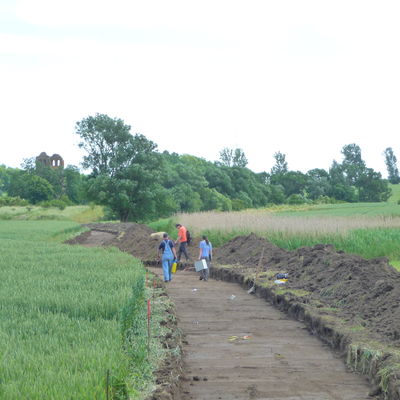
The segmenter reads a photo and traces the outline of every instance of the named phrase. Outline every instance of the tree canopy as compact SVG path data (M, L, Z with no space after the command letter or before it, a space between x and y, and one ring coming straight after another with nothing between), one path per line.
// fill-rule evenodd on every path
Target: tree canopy
M306 173L289 170L286 155L278 151L274 155L275 163L270 172L256 173L247 168L247 158L242 150L225 147L220 153L220 160L213 162L190 155L158 151L155 143L140 134L131 134L131 127L118 118L112 118L104 114L95 114L76 123L75 132L80 138L79 146L85 150L82 166L90 172L86 175L82 174L77 167L55 168L38 163L33 159L25 160L21 170L0 166L0 195L18 196L34 204L59 198L72 203L86 203L90 201L106 206L109 218L117 218L121 220L142 222L168 216L176 212L188 212L214 210L226 211L260 207L270 204L324 202L386 201L390 195L388 181L382 178L381 174L366 166L359 146L354 143L342 147L343 162L334 161L328 171L316 167ZM391 182L398 183L400 179L393 150L387 147L384 154Z
M388 174L388 178L389 182L393 184L397 184L400 183L400 178L399 171L397 165L397 159L391 147L389 147L385 149L384 153L385 159L385 163L387 168Z

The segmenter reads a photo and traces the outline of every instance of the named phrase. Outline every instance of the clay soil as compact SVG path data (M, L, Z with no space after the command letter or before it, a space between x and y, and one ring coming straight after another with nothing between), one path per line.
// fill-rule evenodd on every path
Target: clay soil
M369 388L358 377L350 378L345 374L340 378L344 364L331 366L319 360L328 357L321 348L322 344L308 343L299 325L291 326L280 312L273 309L276 314L263 315L262 309L270 306L262 300L248 294L236 285L244 300L238 301L227 300L228 293L233 292L232 284L215 281L205 283L197 281L197 275L190 271L179 271L167 292L176 303L184 334L190 337L185 350L187 367L186 383L182 396L187 399L366 399ZM400 346L400 276L385 258L367 260L357 256L336 251L332 246L323 244L291 251L281 249L264 239L253 234L236 238L214 251L214 263L232 271L250 286L255 279L258 287L273 288L279 287L274 283L277 273L288 273L289 280L279 288L284 288L287 301L315 310L317 314L330 316L355 333L353 337L371 340L395 348ZM152 230L144 225L134 224L89 224L90 231L68 242L74 244L115 246L154 266L159 240L151 237ZM257 337L257 345L245 346L241 340L232 344L227 339L235 335L242 337L247 335ZM193 290L200 284L209 285L207 292L193 299ZM267 346L272 355L265 366L265 360L254 360L254 354L264 354ZM309 385L317 384L315 392L302 384L302 379ZM340 390L340 379L344 379L347 392ZM281 388L281 395L277 389L272 397L268 394L273 387ZM270 380L272 375L276 377L267 386L262 383L263 379ZM230 390L235 381L240 382L237 389ZM188 249L193 255L198 253L194 246ZM279 343L272 342L275 335L282 339ZM332 371L324 378L321 370ZM253 358L246 360L244 353L252 354ZM198 310L192 307L201 298ZM309 364L300 363L299 359L308 360ZM216 339L221 346L212 347ZM268 336L261 339L263 329ZM204 351L196 354L196 347ZM233 363L228 369L224 370L228 363ZM307 369L311 370L311 376L307 376ZM213 313L216 303L219 309ZM335 370L341 371L335 378ZM236 359L232 359L233 348ZM282 373L275 373L277 367ZM235 292L235 300L240 295ZM241 304L245 307L236 309ZM207 365L212 366L207 372ZM291 385L293 390L286 390Z

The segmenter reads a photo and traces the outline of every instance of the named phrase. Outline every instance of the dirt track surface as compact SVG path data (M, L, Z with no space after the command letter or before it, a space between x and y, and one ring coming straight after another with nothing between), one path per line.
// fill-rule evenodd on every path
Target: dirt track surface
M185 334L184 357L184 364L186 375L182 390L182 400L212 400L216 399L231 400L235 399L314 400L355 400L372 399L368 395L370 388L363 377L347 371L343 361L315 337L309 334L304 325L291 319L260 298L250 295L236 284L212 280L206 282L200 281L196 272L178 271L172 282L167 284L167 293L175 303L180 328ZM151 268L153 272L160 275L161 269Z
M189 381L185 381L186 399L335 399L366 399L369 390L363 378L345 372L344 362L338 359L315 338L309 335L301 323L292 321L261 299L247 294L239 285L218 281L200 282L194 273L179 272L167 290L175 302L180 320L180 327L187 336L186 360ZM214 261L225 266L219 269L245 286L251 283L255 276L258 287L265 291L277 289L275 282L277 272L287 272L290 280L282 287L286 304L295 305L328 322L327 329L335 336L339 333L341 350L354 351L345 346L350 343L368 343L354 355L355 365L367 369L356 361L364 355L372 382L382 384L380 372L393 371L387 386L390 399L400 400L400 386L396 375L397 361L393 348L400 346L400 274L391 267L385 258L370 260L338 251L328 244L321 244L292 251L283 250L264 239L252 234L234 239L214 251ZM150 237L151 229L140 224L89 224L92 230L70 241L71 244L114 246L147 262L154 262L159 240ZM197 246L191 246L188 252L193 256L197 253ZM237 340L229 341L229 336L238 336ZM233 301L228 298L233 294L237 297ZM239 339L247 334L250 339ZM381 351L382 343L388 346ZM223 394L215 396L213 391Z
M391 346L400 347L400 274L389 263L385 257L368 260L358 256L337 251L330 244L320 244L313 247L304 247L294 251L283 250L263 238L252 235L237 237L214 251L214 261L223 265L229 264L240 266L236 269L246 277L256 273L256 269L264 249L260 272L259 283L272 286L276 272L289 272L289 280L284 288L290 291L294 301L316 308L321 315L330 315L338 318L356 331L361 339L375 340ZM87 224L89 228L93 229L92 233L85 233L69 243L79 243L115 246L145 261L155 261L159 239L149 237L153 230L144 225L129 223L123 224L109 223L107 224ZM188 250L197 255L197 240Z
M283 250L264 239L252 234L247 236L236 237L217 250L215 260L222 264L241 264L239 269L245 276L254 273L263 249L264 253L261 271L267 274L272 271L289 273L289 280L284 289L295 293L300 290L304 292L299 296L292 296L297 302L306 304L319 310L321 314L330 314L359 330L360 336L367 337L392 346L400 347L400 310L399 306L400 292L400 274L388 262L388 258L365 259L361 257L335 250L334 246L327 244L319 244L312 247L303 247L293 251ZM267 285L273 285L274 274L266 278L260 277L259 281Z

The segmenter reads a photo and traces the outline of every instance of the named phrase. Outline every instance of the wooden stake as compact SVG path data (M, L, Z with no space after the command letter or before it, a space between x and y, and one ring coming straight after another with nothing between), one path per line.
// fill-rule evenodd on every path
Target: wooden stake
M106 375L106 400L109 400L109 386L110 372L108 368Z
M151 329L150 324L151 314L151 310L150 299L148 299L147 304L147 310L148 328L148 355L149 357L150 349L150 341Z

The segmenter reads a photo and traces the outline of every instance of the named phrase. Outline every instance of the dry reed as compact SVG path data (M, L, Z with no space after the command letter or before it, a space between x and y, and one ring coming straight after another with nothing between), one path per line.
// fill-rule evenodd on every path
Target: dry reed
M204 230L235 231L268 232L279 232L291 234L304 233L311 235L326 234L332 234L345 235L350 231L356 229L395 228L400 228L400 217L377 216L369 217L358 216L350 217L331 217L327 216L321 217L312 217L284 216L274 215L269 212L252 211L230 212L211 212L201 212L189 214L182 213L177 215L177 219L184 225L188 227L195 233L199 233Z

